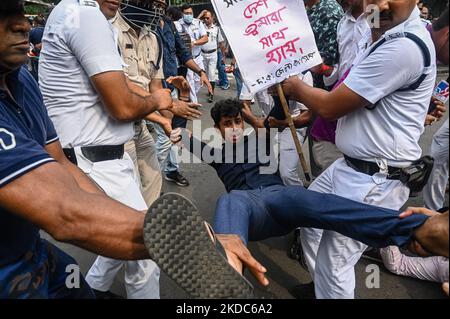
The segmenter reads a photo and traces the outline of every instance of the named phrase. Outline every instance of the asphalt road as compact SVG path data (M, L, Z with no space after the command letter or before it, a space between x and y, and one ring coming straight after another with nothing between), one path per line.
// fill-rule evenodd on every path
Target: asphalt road
M300 283L308 283L310 279L309 273L299 266L298 262L288 258L287 252L292 240L292 234L284 237L271 239L250 244L249 248L254 256L268 269L268 276L271 283L267 290L277 298L293 298L287 290ZM432 283L394 275L390 273L380 264L380 287L368 289L365 284L369 274L365 269L374 262L362 259L356 266L356 298L375 299L445 298L440 288L440 284ZM185 189L169 183L164 183L163 192L178 192L192 199L205 219L211 222L213 217L215 204L218 197L226 191L212 168L205 164L182 164L182 171L186 178L190 181L191 185ZM95 255L73 246L65 244L56 243L77 260L81 267L83 274L85 274L95 259ZM186 298L186 294L162 273L161 282L161 298L178 299ZM202 128L212 127L212 122L208 113L213 105L206 102L206 92L203 88L199 94L200 100L203 105ZM429 154L429 149L433 135L443 123L441 122L427 128L421 140L421 145L425 154ZM231 80L232 88L227 91L216 89L216 99L235 97L235 83ZM112 291L124 296L125 292L123 285L123 275L120 271L113 286ZM412 205L419 206L423 204L422 197L409 200L406 206ZM253 106L256 113L258 106ZM47 234L42 235L49 238ZM246 276L251 280L250 276Z

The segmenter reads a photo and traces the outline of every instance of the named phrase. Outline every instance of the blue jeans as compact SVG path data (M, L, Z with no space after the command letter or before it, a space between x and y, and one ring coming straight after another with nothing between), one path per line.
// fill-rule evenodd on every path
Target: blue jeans
M233 73L235 77L237 89L237 97L239 100L243 85L243 81L241 73L239 69L237 68L235 68L233 72Z
M156 123L152 123L157 135L156 145L157 153L158 160L161 168L166 174L176 172L179 170L178 155L178 148L175 146L173 144L165 133L162 127Z
M225 66L222 62L222 54L221 50L218 50L218 60L217 65L219 80L218 86L224 86L229 85L229 84L226 71L225 70Z
M251 190L238 190L222 195L217 202L215 220L215 231L219 234L238 234L246 244L250 241L257 241L273 237L286 235L298 227L310 227L335 231L375 248L380 248L392 245L402 247L408 244L412 238L413 229L422 225L429 218L424 215L416 214L400 220L398 211L363 204L330 194L324 194L307 190L301 186L293 186L275 185Z
M76 261L71 257L55 246L44 240L38 239L34 248L30 251L21 259L11 264L0 267L0 299L94 299L95 295L79 271L75 273L74 269L79 270ZM79 287L69 288L66 281L72 285L78 283ZM77 279L77 274L80 274Z

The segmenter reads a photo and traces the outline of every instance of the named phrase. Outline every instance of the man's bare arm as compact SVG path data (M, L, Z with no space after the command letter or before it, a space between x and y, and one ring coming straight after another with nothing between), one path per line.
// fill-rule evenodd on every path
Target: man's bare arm
M79 187L85 191L94 194L104 194L102 190L78 167L69 161L66 157L62 149L62 147L59 141L50 144L45 147L45 150L60 164L69 172L76 181Z
M86 192L78 186L77 182L61 164L52 162L44 165L22 176L0 189L0 205L8 211L36 225L60 241L71 243L100 255L117 259L132 260L149 258L143 239L144 214L128 207L103 195L99 195Z
M172 106L172 101L169 90L161 90L150 95L149 93L128 81L124 73L119 71L107 72L96 75L91 78L92 83L102 99L103 103L113 117L118 121L129 122L141 119L154 111L168 109Z
M194 45L197 46L201 46L207 43L209 39L208 35L206 35L204 36L199 39L194 41L195 42Z
M335 120L360 108L369 106L371 103L351 90L343 82L338 88L331 92L309 86L297 77L293 76L282 83L284 93L292 99L302 103L311 111L316 113L327 120Z

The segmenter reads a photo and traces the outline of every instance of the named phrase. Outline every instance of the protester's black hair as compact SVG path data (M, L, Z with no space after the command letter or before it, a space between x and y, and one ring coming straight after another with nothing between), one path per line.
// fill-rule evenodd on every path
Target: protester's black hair
M188 10L186 9L191 9L192 7L192 5L185 3L187 4L183 4L180 9L182 10L180 11Z
M443 29L444 28L449 26L449 9L447 6L447 8L435 22L434 21L432 26L434 31L438 31Z
M12 15L23 13L24 13L24 4L23 0L1 0L0 3L0 17L6 17Z
M239 115L243 116L242 115L242 104L238 100L232 99L227 99L217 102L215 105L211 110L211 116L214 121L215 125L218 126L222 117L226 116L227 117L235 117Z
M173 21L177 21L183 18L183 14L180 8L176 6L170 6L166 11L166 16L170 17L172 20Z

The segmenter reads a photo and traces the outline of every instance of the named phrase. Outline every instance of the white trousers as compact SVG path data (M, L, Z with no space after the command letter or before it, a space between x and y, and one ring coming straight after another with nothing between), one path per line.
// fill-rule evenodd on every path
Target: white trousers
M218 82L217 65L218 55L216 50L215 52L206 54L202 52L203 58L203 64L204 64L207 75L210 82Z
M102 291L108 291L112 285L115 278L119 270L125 266L125 286L128 298L133 299L159 299L159 283L160 271L156 264L150 260L132 261L125 261L112 259L99 256L91 267L86 277L88 284L94 289ZM75 148L78 164L79 167L103 189L108 196L134 209L141 211L146 210L147 206L141 193L137 174L132 160L129 155L125 152L123 159L99 162L94 163L90 161L82 155L80 148Z
M367 247L362 243L332 231L307 228L302 228L301 235L302 245L309 271L314 280L316 297L320 299L354 299L355 277L354 267ZM386 179L387 174L379 173L372 176L360 173L347 166L344 159L338 159L312 183L308 189L323 193L330 193L356 201L396 210L401 208L409 197L409 189L399 181Z
M194 103L198 103L198 100L197 95L201 87L201 81L200 76L193 72L192 70L188 69L188 71L186 77L191 89L190 94L191 101ZM203 58L201 54L196 58L194 59L195 63L202 69L204 69Z
M277 138L280 147L279 166L280 176L283 181L284 185L295 185L304 186L299 175L299 158L291 132L289 128L286 129L278 133ZM303 144L305 131L301 129L297 131L297 135L301 144Z
M449 176L449 119L447 119L435 135L434 135L431 147L431 155L435 160L432 172L429 180L423 191L424 201L426 207L432 210L438 210L443 207L445 199L445 191Z

